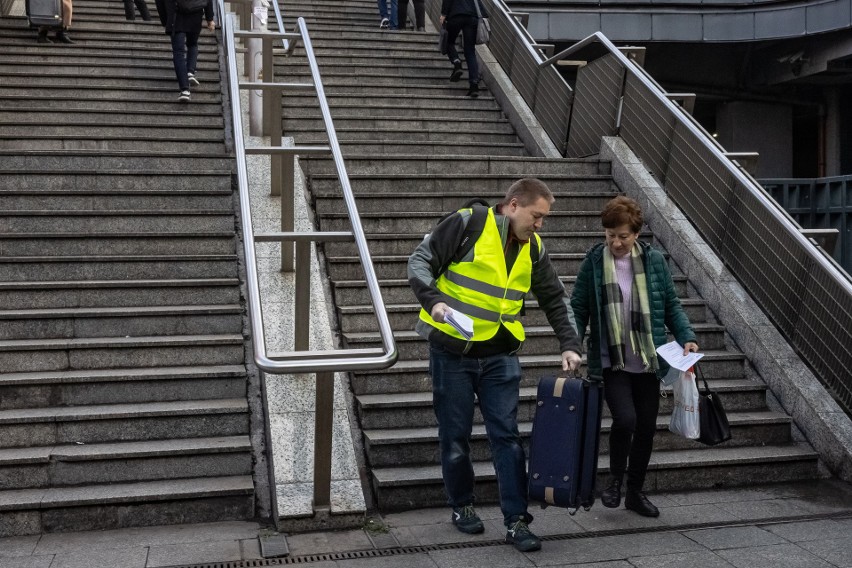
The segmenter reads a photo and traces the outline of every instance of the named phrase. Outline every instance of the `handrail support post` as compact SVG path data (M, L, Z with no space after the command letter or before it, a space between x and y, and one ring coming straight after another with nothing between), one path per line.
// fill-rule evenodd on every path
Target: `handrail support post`
M295 156L289 155L278 155L280 183L280 196L281 232L293 232L295 228L294 217L295 189ZM294 269L294 246L292 242L281 242L281 271L291 273Z
M310 344L310 305L311 301L310 292L311 266L311 242L300 240L295 243L296 251L295 268L294 347L296 351L308 351ZM290 248L293 244L287 243Z
M321 509L330 509L333 419L334 373L327 371L316 373L316 401L315 424L314 457L314 479L313 506L315 513Z

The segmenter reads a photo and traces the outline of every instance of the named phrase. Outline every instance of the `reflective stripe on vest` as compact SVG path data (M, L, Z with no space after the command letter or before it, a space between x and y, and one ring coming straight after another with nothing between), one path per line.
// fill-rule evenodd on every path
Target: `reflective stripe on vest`
M444 274L440 275L435 286L448 297L447 302L451 309L464 313L473 319L474 333L471 341L486 341L494 337L501 325L507 328L517 340L523 341L525 337L523 326L517 319L522 308L524 298L531 286L532 260L530 254L530 243L522 244L511 271L507 274L503 244L493 210L489 210L485 226L474 247L474 257L472 262L452 263ZM450 336L459 339L466 339L450 325L436 322L425 309L421 309L420 319ZM540 247L540 239L536 233L534 244Z

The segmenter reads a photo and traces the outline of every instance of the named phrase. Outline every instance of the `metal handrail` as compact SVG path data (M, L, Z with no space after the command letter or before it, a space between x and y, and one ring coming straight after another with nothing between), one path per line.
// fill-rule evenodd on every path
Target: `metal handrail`
M300 17L297 24L306 53L329 141L329 146L342 189L352 229L352 234L362 263L369 292L378 323L384 352L378 356L366 354L351 357L341 356L346 350L329 350L327 355L300 360L278 360L268 357L264 333L256 263L255 238L249 205L249 195L245 145L242 132L242 122L239 104L239 94L240 86L236 80L238 73L235 57L228 57L229 74L232 79L229 84L234 124L234 132L237 157L237 178L240 195L242 228L246 262L248 307L250 312L255 362L259 369L272 374L304 373L330 371L371 370L386 368L396 363L398 354L390 325L343 159L338 139L334 128L305 21ZM235 39L233 26L225 24L226 44L231 51ZM322 241L325 233L313 232L316 241ZM276 240L287 241L294 240L291 236L283 235Z
M656 82L649 79L646 73L600 32L596 32L542 62L539 67L550 66L595 42L605 46L610 55L614 56L622 66L643 84L661 104L665 106L705 147L711 153L719 160L732 176L750 191L796 240L805 247L810 258L821 266L833 280L852 296L852 285L847 278L838 271L835 265L831 262L802 235L800 229L790 215L768 196L763 188L722 150L718 143L701 128L689 114L683 112L679 106L673 103Z

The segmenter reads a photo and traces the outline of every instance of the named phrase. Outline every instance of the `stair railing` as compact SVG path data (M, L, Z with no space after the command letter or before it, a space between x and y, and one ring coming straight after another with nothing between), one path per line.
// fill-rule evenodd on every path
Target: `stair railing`
M569 158L598 154L602 136L620 136L663 187L808 364L849 413L852 409L852 281L821 248L815 246L789 214L776 204L749 172L757 157L754 153L727 153L690 114L695 94L667 93L643 70L644 48L618 48L599 32L550 57L552 46L537 44L525 28L529 14L514 12L501 0L483 0L488 7L492 31L488 47L559 149ZM568 65L577 67L577 79L573 90L555 66ZM428 11L435 22L440 10L440 0L429 0Z
M383 369L392 366L399 357L337 137L305 20L298 18L295 32L285 33L277 3L273 0L279 32L238 31L236 15L222 17L224 46L228 65L228 79L236 157L237 181L241 206L241 219L246 270L246 286L255 363L264 373L272 375L297 374L316 374L316 388L313 509L315 514L330 514L334 372ZM311 242L350 241L355 242L381 335L382 348L309 351ZM329 232L294 232L293 225L295 156L306 154L328 154L332 156L351 225L351 231ZM268 354L264 330L255 247L256 242L282 242L282 271L295 271L295 300L294 351ZM311 71L311 83L274 82L272 72L264 73L262 82L241 81L237 67L236 38L259 38L264 39L264 51L271 51L274 40L285 40L285 49L292 52L301 42ZM313 89L317 96L329 142L328 146L282 146L281 119L282 91ZM282 196L282 231L254 234L250 205L249 184L246 157L251 153L288 159L279 161L284 174L276 176L273 167L272 194ZM269 147L247 148L244 141L240 97L241 90L260 90L273 101ZM279 520L270 428L269 408L264 378L262 385L272 516L277 527ZM223 0L218 0L220 14L225 14Z

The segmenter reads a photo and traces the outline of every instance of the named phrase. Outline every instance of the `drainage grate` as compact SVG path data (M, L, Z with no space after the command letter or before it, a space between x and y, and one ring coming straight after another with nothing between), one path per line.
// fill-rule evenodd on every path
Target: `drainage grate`
M497 540L387 548L347 552L315 554L289 557L175 566L169 568L256 568L320 562L356 559L401 556L435 551L480 548L504 545L504 540ZM811 521L852 518L852 510L843 512L798 516L769 518L756 520L742 521L695 523L664 527L649 527L573 533L562 535L541 536L541 541L556 541L650 533L662 533L706 529L757 525L764 526Z

